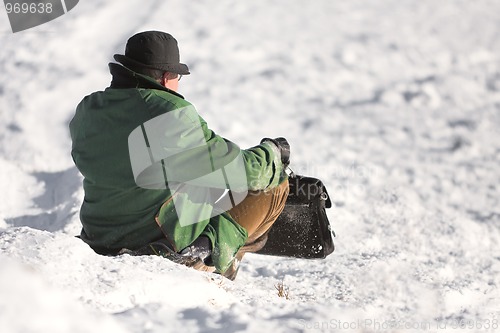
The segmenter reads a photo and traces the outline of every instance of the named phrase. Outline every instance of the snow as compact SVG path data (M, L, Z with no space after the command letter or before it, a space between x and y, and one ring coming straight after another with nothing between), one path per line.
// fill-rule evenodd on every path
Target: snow
M60 18L24 32L12 34L5 14L0 14L0 185L0 326L2 332L222 332L443 331L478 332L499 330L500 310L500 38L500 2L494 0L400 1L239 1L122 1L86 0ZM99 256L77 238L80 228L78 214L83 195L80 177L71 160L68 124L77 103L88 93L105 88L109 82L107 64L115 53L123 53L126 39L135 32L152 29L171 32L179 41L182 60L190 65L192 74L180 81L180 90L217 132L246 148L259 142L262 137L287 136L292 146L292 167L297 173L319 177L325 182L336 206L327 212L337 234L335 252L325 260L305 260L247 255L235 282L185 268L157 257ZM281 282L289 291L289 299L278 297L275 286Z

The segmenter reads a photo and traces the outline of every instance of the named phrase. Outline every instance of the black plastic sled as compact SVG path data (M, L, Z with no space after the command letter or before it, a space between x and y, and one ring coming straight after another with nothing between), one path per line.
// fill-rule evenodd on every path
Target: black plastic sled
M290 192L283 211L271 228L268 235L268 239L264 247L256 253L258 254L311 259L325 258L334 251L333 237L335 234L331 227L326 213L326 209L331 207L332 203L325 187L323 183L317 178L301 176L292 174L289 179Z

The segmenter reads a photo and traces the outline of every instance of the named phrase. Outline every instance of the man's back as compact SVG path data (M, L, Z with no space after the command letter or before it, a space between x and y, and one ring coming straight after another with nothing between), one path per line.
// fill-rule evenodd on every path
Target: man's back
M147 106L146 101L156 98L158 93L162 93L162 101L172 100L172 103L163 103L164 106L172 105L172 109L178 105L187 103L180 98L167 92L160 92L149 89L118 89L108 88L104 91L94 93L84 98L77 108L75 116L69 125L73 142L72 155L75 163L84 177L85 200L82 206L81 215L83 230L82 237L92 246L97 248L106 247L112 252L123 247L136 248L153 239L162 237L161 231L154 223L154 217L162 204L170 195L170 189L147 190L137 186L134 180L129 154L128 137L133 130L147 121L157 116L157 108ZM163 112L168 112L169 108L162 108ZM106 253L106 248L100 251Z

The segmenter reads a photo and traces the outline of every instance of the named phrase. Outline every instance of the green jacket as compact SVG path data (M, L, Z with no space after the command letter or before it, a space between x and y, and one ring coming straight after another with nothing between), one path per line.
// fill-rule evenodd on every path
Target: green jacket
M194 107L180 95L163 87L150 78L134 72L117 64L109 64L113 80L110 87L85 97L77 107L75 115L70 124L73 160L84 177L83 183L85 196L80 215L83 227L81 238L99 253L114 254L123 248L135 250L153 241L166 238L175 250L179 251L188 246L202 234L211 240L213 248L212 260L218 271L223 272L228 268L238 250L248 238L246 230L237 224L228 212L214 212L211 204L195 202L189 193L206 193L202 189L225 189L212 178L222 179L219 170L228 170L224 175L226 183L234 166L244 169L246 185L240 180L231 189L261 190L277 186L284 178L278 149L272 144L267 142L243 151L238 146L214 133L197 113ZM148 124L157 125L155 142L148 142L148 136L136 154L131 147L133 134L148 133ZM179 213L190 218L204 209L206 214L200 220L184 223L179 219ZM154 159L155 149L161 154L167 151L179 152ZM149 150L149 156L144 154L143 163L139 160L143 148ZM158 119L168 120L168 125L163 129ZM201 191L181 191L190 186ZM158 174L162 174L162 182L156 182ZM200 132L204 142L200 146Z

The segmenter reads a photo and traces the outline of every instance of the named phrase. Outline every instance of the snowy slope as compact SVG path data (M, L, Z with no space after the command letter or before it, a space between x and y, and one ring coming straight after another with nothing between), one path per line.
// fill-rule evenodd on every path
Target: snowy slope
M493 0L285 1L123 1L83 0L68 14L42 26L12 35L5 12L0 13L0 213L0 332L204 332L461 331L480 332L500 330L500 38L500 2ZM326 260L311 261L248 255L235 282L184 268L157 257L99 257L76 237L80 228L77 211L83 198L81 179L71 161L68 125L76 105L84 95L109 85L107 66L114 53L123 53L126 39L135 32L151 29L169 31L179 40L182 60L190 65L192 75L182 79L179 91L198 108L213 130L247 148L264 137L286 136L292 144L293 169L298 173L320 177L326 183L336 205L328 213L337 234L335 253ZM278 297L274 286L282 281L289 291L289 299Z

